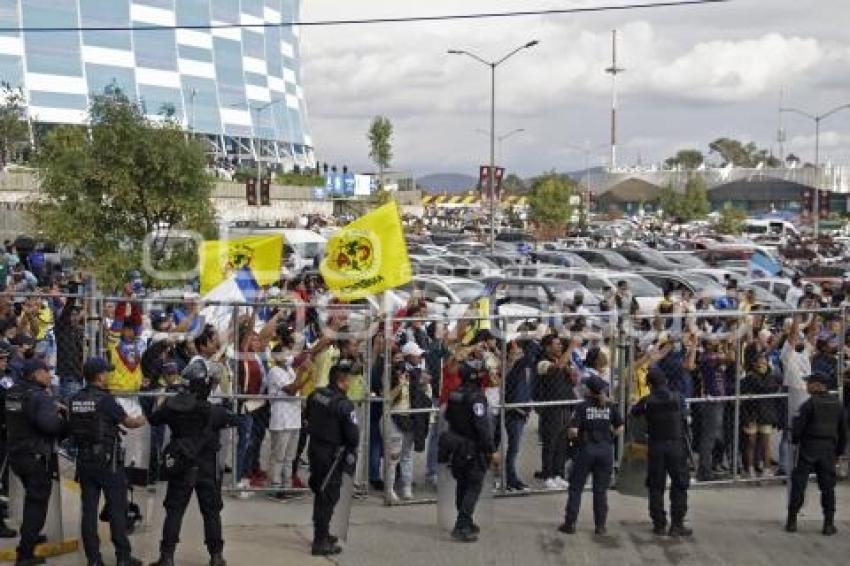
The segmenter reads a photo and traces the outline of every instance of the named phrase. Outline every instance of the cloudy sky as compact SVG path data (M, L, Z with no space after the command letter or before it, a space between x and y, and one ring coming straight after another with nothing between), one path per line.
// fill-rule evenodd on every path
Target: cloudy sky
M709 141L724 136L755 141L759 146L775 150L780 88L785 88L785 104L818 113L850 101L850 37L846 33L850 4L847 0L733 0L726 4L607 13L447 22L305 28L301 30L304 82L313 137L319 159L369 170L366 134L371 116L386 114L395 125L393 166L420 175L438 172L476 173L478 164L488 159L488 138L475 130L489 128L489 69L468 58L446 55L447 48L471 50L492 60L535 38L541 45L521 53L497 70L497 134L523 127L525 132L504 141L502 163L523 176L549 169L569 170L583 167L585 155L574 147L591 147L591 166L605 163L607 151L611 83L603 69L611 64L611 28L619 29L620 64L628 70L620 78L620 161L625 164L659 162L680 148L693 147L705 150ZM448 14L627 4L623 0L305 0L302 17L305 21L353 18ZM821 141L825 158L850 163L850 114L849 110L823 123ZM805 159L813 160L813 122L789 115L784 117L789 149Z

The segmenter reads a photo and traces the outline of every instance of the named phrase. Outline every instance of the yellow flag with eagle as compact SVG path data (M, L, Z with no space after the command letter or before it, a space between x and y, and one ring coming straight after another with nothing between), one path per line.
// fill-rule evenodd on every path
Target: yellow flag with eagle
M341 300L355 300L403 285L410 281L412 273L397 204L391 201L347 225L329 239L326 246L325 257L320 266L320 271L330 291Z
M224 284L234 280L242 282L252 278L259 287L279 282L281 270L283 242L282 235L261 236L249 236L231 240L204 241L200 250L200 292L205 295Z

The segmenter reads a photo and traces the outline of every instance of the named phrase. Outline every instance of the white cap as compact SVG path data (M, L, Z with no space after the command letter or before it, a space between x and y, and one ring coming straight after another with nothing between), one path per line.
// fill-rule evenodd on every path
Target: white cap
M413 341L409 341L401 348L401 353L405 356L420 356L425 352Z

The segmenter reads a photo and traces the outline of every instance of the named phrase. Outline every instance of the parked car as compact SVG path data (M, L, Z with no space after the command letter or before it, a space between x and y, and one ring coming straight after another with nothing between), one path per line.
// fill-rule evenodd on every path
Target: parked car
M628 270L632 268L631 263L618 253L612 250L604 249L574 249L568 250L572 253L580 257L590 264L593 268L602 269Z
M670 271L682 269L665 257L657 250L647 249L641 249L619 248L616 251L632 264L633 268L638 269L666 270Z

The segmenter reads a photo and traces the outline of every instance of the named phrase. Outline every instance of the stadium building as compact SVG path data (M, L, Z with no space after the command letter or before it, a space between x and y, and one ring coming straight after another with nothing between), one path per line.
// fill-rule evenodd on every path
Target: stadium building
M24 32L0 32L0 81L22 88L28 104L28 117L34 132L58 124L84 124L92 95L114 92L117 88L137 103L152 120L170 116L191 132L208 141L211 155L252 162L258 154L263 161L291 169L294 165L313 166L314 159L300 74L298 27L288 26L249 27L219 27L229 24L256 25L294 22L300 12L300 0L1 0L0 5L0 28L21 28ZM177 26L201 26L197 29L173 29ZM126 29L160 27L167 29Z

